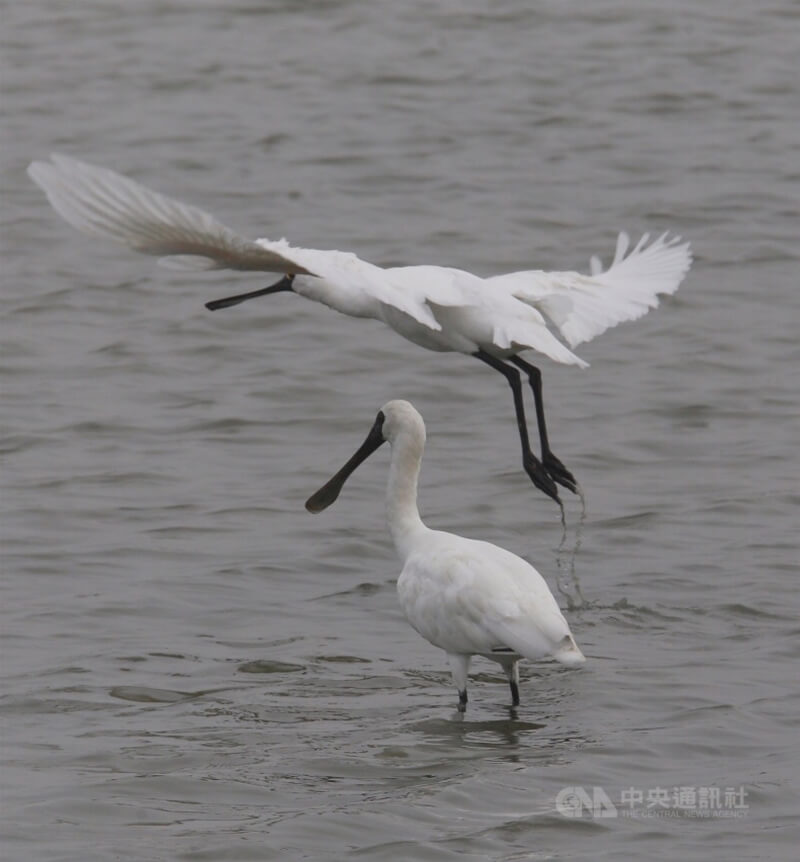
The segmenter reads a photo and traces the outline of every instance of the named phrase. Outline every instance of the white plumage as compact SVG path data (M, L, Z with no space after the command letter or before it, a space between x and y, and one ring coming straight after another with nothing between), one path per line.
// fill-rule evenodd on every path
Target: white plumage
M508 674L513 704L518 704L518 661L522 658L534 660L550 655L565 666L578 666L585 661L554 598L538 571L519 557L495 545L428 528L420 518L417 503L417 486L425 440L425 427L421 416L408 401L394 400L382 407L365 442L343 468L305 504L311 512L320 512L334 502L351 472L386 440L391 444L392 452L386 498L388 526L403 567L397 585L400 604L409 622L424 638L447 653L459 697L459 708L464 711L467 701L467 675L471 655L481 655L500 663Z
M160 256L166 265L186 269L223 269L287 273L287 277L267 288L206 304L212 309L229 306L258 295L287 289L351 316L381 320L405 338L428 349L472 354L502 373L512 386L525 468L535 484L560 503L555 481L576 492L578 486L573 476L550 451L545 425L539 371L518 355L532 349L557 362L585 367L587 363L570 350L622 321L636 319L658 304L658 295L675 292L692 263L689 245L665 234L649 244L646 234L628 255L629 237L620 233L612 265L604 272L597 258L592 258L591 273L527 271L483 278L458 269L436 266L380 267L359 259L353 253L297 248L283 240L245 239L200 209L172 200L112 171L55 154L50 162L33 162L27 170L55 208L71 225L88 234L119 242L141 252ZM518 367L527 375L535 397L542 455L541 461L532 454L527 435Z

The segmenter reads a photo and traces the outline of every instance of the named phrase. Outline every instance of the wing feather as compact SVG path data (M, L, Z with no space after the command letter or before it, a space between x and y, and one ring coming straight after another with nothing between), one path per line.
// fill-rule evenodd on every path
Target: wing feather
M122 243L137 251L163 257L166 264L174 268L217 268L303 274L315 274L287 255L240 236L204 211L157 193L115 172L61 155L52 155L52 162L33 162L28 169L29 175L44 191L55 210L75 228L87 234Z
M283 272L320 277L346 292L360 289L379 301L402 311L433 330L441 329L423 294L409 292L393 282L386 270L361 260L352 253L306 249L291 246L286 240L251 240L240 236L204 211L155 192L113 171L54 153L50 162L33 162L28 169L29 175L44 191L55 210L71 225L84 233L124 244L133 250L158 256L162 264L174 269L226 269L248 271ZM330 303L335 307L335 296Z
M536 312L538 319L533 318L531 314L502 314L494 313L491 318L494 322L492 340L494 345L502 350L521 351L530 348L547 356L555 362L574 365L583 368L588 367L588 363L572 352L551 333L542 317L535 308L528 307L525 312Z
M487 279L496 288L502 288L519 300L539 310L549 319L572 349L622 322L639 318L658 305L658 296L675 293L691 266L692 257L689 243L681 243L678 236L669 238L666 233L648 245L649 235L644 234L629 254L630 241L626 233L621 233L618 238L613 260L608 270L602 271L600 262L595 256L590 263L592 275L588 276L573 272L547 272L539 271L517 272Z
M469 544L470 554L455 558L451 564L450 576L459 587L459 598L463 615L469 615L484 628L493 643L511 648L522 656L534 660L549 654L566 664L582 662L583 657L572 637L569 626L545 580L532 565L504 549L484 542L462 540Z

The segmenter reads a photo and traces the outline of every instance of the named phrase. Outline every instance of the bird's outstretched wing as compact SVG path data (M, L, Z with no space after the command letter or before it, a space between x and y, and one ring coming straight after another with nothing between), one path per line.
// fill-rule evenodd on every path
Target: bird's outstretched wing
M649 235L645 234L628 255L629 237L623 232L618 237L615 256L608 270L603 271L599 259L592 258L590 276L574 272L550 272L538 271L516 272L490 278L486 281L492 288L505 290L517 299L539 310L549 319L569 345L573 348L622 322L639 318L658 305L659 294L672 294L677 290L690 267L692 259L689 243L681 243L679 236L669 238L666 233L648 245Z
M182 203L155 192L111 170L89 164L55 153L51 162L32 162L27 173L44 191L55 210L69 223L81 232L121 243L136 251L164 257L164 263L175 268L252 270L274 272L310 273L288 258L239 235L199 208Z
M176 269L223 269L290 273L317 276L344 290L362 290L380 302L397 308L433 330L441 328L426 302L405 292L392 282L383 269L361 260L352 253L292 247L286 240L250 240L239 235L202 210L157 193L113 171L54 153L50 162L33 162L28 169L29 175L44 191L55 210L68 222L83 233L115 241L137 251L162 257L161 263Z

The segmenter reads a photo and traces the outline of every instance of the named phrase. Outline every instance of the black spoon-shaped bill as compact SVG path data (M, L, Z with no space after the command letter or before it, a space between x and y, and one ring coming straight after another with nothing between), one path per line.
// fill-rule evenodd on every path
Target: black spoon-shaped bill
M294 275L289 274L285 276L279 281L267 287L244 293L208 302L204 306L209 310L216 310L233 306L250 299L260 296L283 291L291 291Z
M383 412L379 412L373 425L366 439L355 453L339 471L324 485L306 501L305 506L309 512L318 513L330 506L338 497L345 483L349 477L357 468L363 462L385 442L383 434L383 425L385 418Z

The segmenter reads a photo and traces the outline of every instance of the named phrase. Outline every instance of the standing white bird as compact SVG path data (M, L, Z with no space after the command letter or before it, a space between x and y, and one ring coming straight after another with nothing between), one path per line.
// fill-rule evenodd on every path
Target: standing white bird
M518 661L522 658L533 660L549 655L568 667L583 664L586 658L576 644L569 627L544 579L534 567L514 554L495 545L428 528L420 518L417 502L418 477L426 438L425 425L419 412L408 401L392 400L381 409L364 443L341 469L305 503L309 512L321 512L335 501L351 473L387 440L392 450L386 497L388 526L403 567L397 586L400 604L409 622L427 641L446 651L459 696L459 711L465 711L467 702L467 677L471 655L482 655L502 665L509 681L513 705L519 705Z
M547 320L572 348L621 322L636 319L658 305L658 294L674 294L691 265L690 245L666 234L649 244L646 234L628 255L629 237L621 232L611 266L604 272L598 258L591 259L591 277L574 272L523 271L484 279L459 269L426 265L384 268L362 261L352 253L297 248L283 240L244 239L200 209L172 200L112 171L55 154L50 162L32 162L28 175L44 190L51 204L72 226L88 234L114 240L138 251L161 256L165 264L174 268L283 272L285 277L268 287L207 303L210 310L228 307L257 296L289 290L351 316L379 319L411 342L434 351L454 351L472 355L504 375L512 389L524 467L534 484L561 505L555 482L578 493L576 478L550 450L545 421L540 371L518 355L533 349L559 363L588 366L548 329ZM541 461L532 452L528 436L519 368L526 374L533 391L541 449Z

